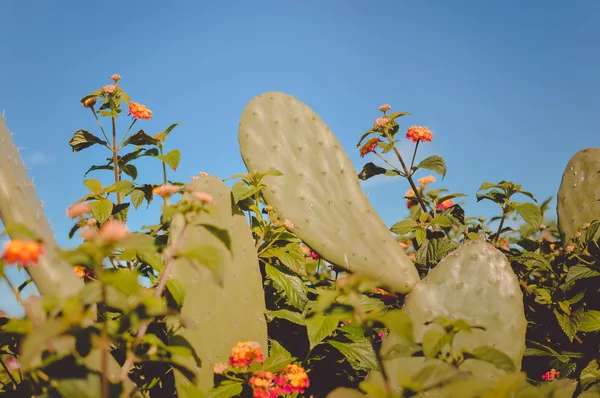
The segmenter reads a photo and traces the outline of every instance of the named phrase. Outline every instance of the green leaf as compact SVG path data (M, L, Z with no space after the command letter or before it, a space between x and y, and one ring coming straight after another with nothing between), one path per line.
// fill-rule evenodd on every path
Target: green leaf
M459 371L453 366L445 362L439 361L434 361L425 364L420 371L415 374L412 379L413 384L419 387L417 391L422 391L430 389L443 384L455 378L459 375Z
M217 226L212 224L206 223L199 224L205 228L205 229L222 242L225 246L230 252L232 251L231 240L230 234L228 229Z
M310 347L311 350L329 336L337 329L339 322L339 318L336 316L327 316L321 313L317 313L305 320Z
M180 280L176 279L169 279L166 284L167 289L170 295L178 306L178 307L182 308L186 294L185 288L183 284Z
M528 224L533 228L538 229L542 222L543 221L541 212L539 206L529 203L523 203L516 206L515 209L518 213L525 221Z
M128 194L134 184L132 181L125 180L121 180L113 184L113 191L117 193L124 193Z
M583 332L595 332L600 330L600 311L596 310L585 311L583 318L580 325L579 330Z
M179 254L178 257L182 257L188 259L195 265L199 264L209 269L213 276L217 284L222 285L224 260L221 254L220 250L210 245L199 245L190 250Z
M135 271L127 269L120 269L119 271L111 272L105 272L102 276L102 280L108 285L115 287L119 291L127 295L134 296L139 292L141 287L138 280L139 274Z
M125 174L129 176L134 180L137 178L138 174L137 168L134 165L128 164L121 168L121 171L125 173Z
M176 171L180 161L181 155L179 150L176 149L171 151L164 155L160 155L155 157L161 160L165 163L174 171Z
M423 352L425 356L432 358L436 357L440 352L443 348L451 342L451 336L447 334L436 329L429 329L423 334L422 341Z
M358 174L358 178L362 180L367 180L372 177L377 175L386 174L387 170L385 168L378 166L371 162L364 164L362 171Z
M269 356L263 363L261 370L275 373L284 369L287 365L291 363L293 359L290 353L280 344L276 340L271 340Z
M422 245L423 243L426 239L426 230L421 228L415 231L415 237L418 245Z
M427 158L422 161L417 165L415 169L426 169L434 171L440 175L444 178L447 170L446 165L444 161L441 157L435 155Z
M301 313L296 312L285 309L279 309L281 310L267 311L266 314L269 319L276 318L284 319L290 322L300 325L304 326L305 322L304 318Z
M327 343L334 347L343 354L355 370L374 370L378 369L377 358L373 347L368 339L364 338L359 341L350 343L341 342L333 340L329 340Z
M395 309L389 311L378 319L385 324L388 330L392 333L404 340L412 343L414 338L413 329L413 323L410 315L406 312L400 309Z
M600 370L598 364L596 360L591 360L588 364L581 372L580 377L580 381L584 389L589 385L596 382L600 380Z
M206 394L195 385L191 384L185 385L180 383L176 385L177 395L180 398L206 398Z
M33 365L33 361L37 359L47 348L47 343L54 338L59 336L68 329L69 325L61 320L62 319L54 318L46 321L31 330L26 336L20 348L21 350L19 360L21 365L26 369Z
M478 346L473 350L469 352L464 353L465 357L471 357L494 364L498 369L504 370L508 372L512 372L516 371L515 365L511 358L506 354L494 348L486 346Z
M262 252L260 256L264 258L277 258L288 268L295 273L301 276L308 276L305 267L305 257L301 250L299 245L295 243L290 243L285 246L272 246Z
M131 136L125 141L124 146L129 144L138 146L147 145L156 145L160 143L160 141L154 138L147 134L143 130L139 130L139 131Z
M574 312L569 315L564 314L555 309L554 313L559 324L564 332L571 342L572 342L575 335L579 330L582 321L584 316L583 309L580 309Z
M87 179L83 181L84 186L85 186L93 193L98 193L102 191L102 184L99 180L95 179Z
M73 152L77 152L96 144L100 144L108 147L107 142L100 139L93 134L85 130L80 130L73 134L69 144L72 148Z
M277 290L284 293L289 303L296 308L302 311L308 301L307 292L308 294L307 288L300 277L284 273L277 268L269 264L265 264L265 272Z
M439 225L443 227L448 227L452 226L452 222L449 217L441 215L438 216L434 217L431 221L432 226L433 225Z
M174 128L180 124L184 124L181 122L177 123L175 123L169 126L164 132L165 139L168 135L169 135Z
M390 229L390 231L396 234L400 235L404 235L409 233L415 229L418 225L417 221L411 220L404 220L394 224Z
M586 266L580 265L569 267L566 278L566 282L569 283L582 279L600 276L600 272L591 269Z
M569 356L559 353L550 347L544 345L534 341L528 339L527 343L528 347L527 346L524 356L551 356L557 358L560 362L564 363L568 363L570 360Z
M212 389L208 391L207 398L226 398L239 397L243 390L242 382L231 382L227 381L218 387Z
M133 190L130 196L130 197L135 209L138 209L139 207L143 202L145 195L143 191L136 189L134 190Z
M88 169L84 175L84 177L88 175L90 172L98 170L113 170L113 166L111 165L93 165Z
M101 224L105 222L109 217L112 213L113 208L113 204L110 200L106 199L102 199L92 203L92 212L94 216Z
M261 185L254 187L246 187L245 182L242 180L235 183L232 187L232 191L235 203L244 200L253 196L260 191L266 186L261 184Z

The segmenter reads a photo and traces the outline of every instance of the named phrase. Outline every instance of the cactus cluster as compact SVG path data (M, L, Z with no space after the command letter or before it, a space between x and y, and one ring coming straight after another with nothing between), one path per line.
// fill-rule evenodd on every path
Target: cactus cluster
M266 308L261 276L251 231L243 214L232 200L232 193L223 181L213 176L205 176L195 181L193 185L196 191L210 193L213 197L216 210L212 214L202 213L192 218L192 226L186 229L185 236L181 236L182 226L182 214L171 222L170 238L179 240L179 250L185 252L193 249L199 245L207 245L219 250L218 256L224 261L220 270L212 270L184 259L178 259L173 269L172 277L182 284L186 293L181 315L191 323L190 327L183 328L180 332L193 346L201 360L201 365L197 371L197 385L205 391L213 387L213 364L220 362L227 362L231 348L239 341L252 340L267 348L267 328L265 316ZM230 250L202 224L216 227L228 231L230 238ZM181 376L181 383L185 384L186 379Z
M573 238L581 225L600 219L600 148L587 148L576 153L569 161L564 172L558 194L557 208L558 218L558 226L562 240L566 245L569 239Z

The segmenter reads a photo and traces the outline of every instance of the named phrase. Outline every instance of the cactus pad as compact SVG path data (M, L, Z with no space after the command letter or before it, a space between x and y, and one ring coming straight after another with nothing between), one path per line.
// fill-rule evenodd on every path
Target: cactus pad
M26 267L41 295L45 296L64 297L75 294L84 286L83 282L75 273L72 267L59 258L54 233L45 217L42 205L35 192L33 183L29 177L19 153L5 124L4 119L0 115L0 219L5 225L22 224L44 240L45 250L39 261L39 265L34 267Z
M184 251L191 249L198 245L210 245L219 249L224 260L221 287L216 281L209 269L199 265L193 265L186 259L177 260L171 276L183 283L186 293L182 310L183 317L191 321L192 326L182 331L183 336L187 339L196 351L202 362L201 366L198 370L198 386L206 391L213 386L213 365L218 362L227 362L232 348L240 341L255 341L261 344L265 353L267 349L267 326L265 316L266 308L258 259L250 229L243 214L236 205L232 205L232 197L229 188L219 179L213 176L199 178L193 185L197 191L210 193L214 197L216 210L213 214L201 214L195 221L208 223L229 231L231 239L231 253L222 242L201 226L188 227L185 236L181 236L180 249ZM174 219L171 225L171 236L178 236L181 232L181 224Z
M284 176L266 176L263 181L268 187L263 192L265 200L278 211L282 218L291 220L295 224L294 233L329 262L352 271L358 271L379 281L381 285L402 293L407 293L420 280L416 269L372 207L360 186L356 171L337 138L314 111L292 96L277 92L268 92L252 99L242 114L239 129L239 141L243 160L249 171L264 172L270 169L278 169Z
M412 316L415 341L420 343L427 329L440 327L434 324L424 325L438 316L446 317L452 320L462 319L471 325L483 326L486 330L473 329L470 333L462 332L455 337L453 350L457 352L462 349L473 349L479 346L487 346L495 348L507 354L519 370L525 349L526 321L524 311L523 298L517 278L505 256L490 244L484 241L470 241L446 256L406 297L404 308ZM476 360L470 359L463 363L461 368L494 378L497 373L493 365ZM410 358L397 358L386 361L385 367L389 369L388 374L394 375L402 368L401 364ZM382 352L388 352L395 343L395 335L390 335L383 343Z
M562 241L566 244L575 234L580 225L600 219L600 148L588 148L580 151L571 158L563 175L558 195L557 207L558 219L558 226Z

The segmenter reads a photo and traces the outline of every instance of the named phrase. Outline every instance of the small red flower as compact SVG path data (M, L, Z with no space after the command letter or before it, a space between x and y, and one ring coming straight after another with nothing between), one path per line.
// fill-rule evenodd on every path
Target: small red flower
M4 246L5 250L1 258L6 264L18 264L22 266L35 265L39 262L39 258L43 253L43 246L38 242L15 239L10 241L6 242Z
M553 381L559 378L560 376L560 372L556 371L554 368L547 372L542 375L542 379L549 381Z
M313 260L317 260L319 259L319 255L315 252L311 250L310 253L310 255Z
M406 138L416 143L416 142L420 141L427 142L427 141L431 142L433 138L431 131L427 127L419 126L413 126L408 128L406 135Z
M452 199L450 199L443 201L444 202L438 204L438 208L443 211L453 206L454 204Z
M361 157L363 157L367 154L374 151L377 146L381 141L378 137L374 137L370 139L361 147L360 152Z

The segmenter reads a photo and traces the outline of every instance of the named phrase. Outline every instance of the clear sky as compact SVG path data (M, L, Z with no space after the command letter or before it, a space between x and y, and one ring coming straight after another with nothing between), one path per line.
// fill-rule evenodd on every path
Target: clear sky
M0 105L32 177L60 243L71 247L78 242L66 239L71 223L65 216L66 207L84 195L83 174L92 163L101 164L108 155L97 148L73 154L67 142L75 131L82 128L98 133L91 113L80 105L80 98L108 83L108 76L118 72L132 99L154 110L154 119L137 124L152 135L174 122L185 122L170 136L169 149L182 149L182 160L177 176L180 181L203 170L223 178L245 171L238 149L237 128L240 114L250 98L267 91L284 91L311 106L335 132L359 171L367 158L361 159L355 146L362 132L371 126L381 103L390 103L395 111L409 111L415 116L401 120L401 126L426 125L434 132L434 142L423 145L423 156L439 154L448 162L448 177L437 185L468 194L467 214L492 216L495 207L475 202L474 195L481 182L507 180L522 184L540 199L555 196L567 161L580 149L599 145L600 79L600 2L595 0L557 1L550 5L544 0L374 1L342 0L250 1L173 1L115 2L0 0ZM403 196L408 186L405 180L385 178L363 184L373 205L388 225L407 215ZM158 161L146 160L140 167L140 181L160 182ZM131 218L132 227L156 223L156 207L149 212L140 211ZM4 286L0 284L0 310L19 313ZM93 175L109 183L110 171ZM13 280L23 280L12 271ZM121 117L121 129L128 122Z

